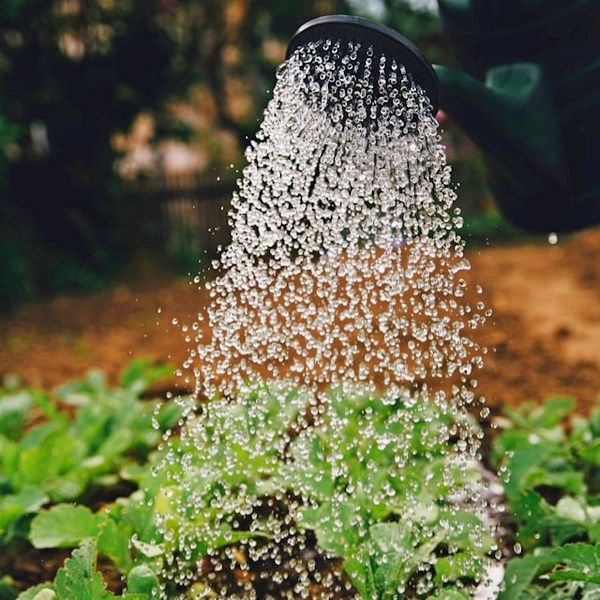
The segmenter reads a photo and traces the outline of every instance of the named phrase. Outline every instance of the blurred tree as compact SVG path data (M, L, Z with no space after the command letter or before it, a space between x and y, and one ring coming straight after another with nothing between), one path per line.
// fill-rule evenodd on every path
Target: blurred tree
M442 35L441 22L436 8L437 4L435 0L348 0L354 14L372 18L396 30L417 44L431 62L440 61L447 52L447 44Z
M200 2L193 0L176 4L179 15L173 35L179 42L180 52L176 60L185 79L179 83L184 85L190 73L194 74L193 79L201 84L211 97L216 115L217 125L232 131L244 147L248 137L256 131L259 118L270 94L275 78L275 67L284 60L286 46L294 32L304 22L319 15L350 11L347 0L310 0L294 3L277 0L204 0ZM169 0L174 6L176 0Z
M95 284L98 275L107 272L115 260L114 227L127 212L115 202L111 137L116 130L126 128L141 108L158 108L168 90L162 83L169 75L173 45L160 22L164 9L159 0L9 0L0 6L0 81L2 116L0 124L7 123L18 135L13 135L8 145L9 167L2 191L4 197L3 232L4 245L26 248L27 256L18 256L18 262L28 262L31 285L19 288L43 289L81 284ZM6 156L7 144L0 138Z
M273 64L282 59L282 40L287 40L300 23L319 14L347 10L343 0L312 0L294 4L272 0L2 0L0 7L0 189L2 196L2 243L10 246L9 255L24 247L27 253L16 262L29 264L30 285L13 284L21 289L43 290L97 283L96 275L108 272L126 247L127 230L122 226L143 209L118 202L118 182L114 167L116 154L112 142L115 132L126 130L142 109L156 116L160 132L168 121L161 110L170 99L183 97L192 84L200 82L211 95L218 126L232 131L240 141L253 133L273 80ZM15 279L6 275L1 281Z

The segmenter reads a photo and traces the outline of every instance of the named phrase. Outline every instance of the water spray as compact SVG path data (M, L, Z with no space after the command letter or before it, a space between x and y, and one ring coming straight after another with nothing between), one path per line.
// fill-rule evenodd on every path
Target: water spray
M393 29L367 19L346 15L329 15L316 18L305 23L297 31L290 42L287 51L288 59L297 48L326 39L343 43L345 47L356 46L357 59L360 61L364 59L368 48L372 48L374 55L384 55L391 61L404 65L414 83L422 88L431 102L431 107L434 115L439 108L440 96L439 83L435 71L416 45Z

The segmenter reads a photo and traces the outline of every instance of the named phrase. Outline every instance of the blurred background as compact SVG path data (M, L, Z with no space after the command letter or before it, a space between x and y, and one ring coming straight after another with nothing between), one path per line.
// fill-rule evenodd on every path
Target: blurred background
M182 366L190 350L189 332L199 310L211 300L201 284L219 247L228 241L227 213L231 196L244 165L243 150L256 133L290 39L300 25L313 17L336 12L366 16L393 27L417 43L430 61L452 66L454 60L442 30L435 0L46 0L0 0L0 378L17 373L24 381L48 389L98 366L114 381L130 357L141 354ZM478 343L490 349L478 385L492 406L555 394L573 394L583 407L594 406L600 387L600 228L563 236L526 236L503 221L486 186L482 158L472 141L443 116L443 138L465 222L463 233L472 270L465 274L473 305L483 300L494 315L478 334ZM176 384L194 388L192 379Z
M244 164L243 150L257 129L272 90L277 66L284 60L287 43L300 24L322 14L345 13L369 17L393 27L417 43L431 61L449 64L453 61L441 30L435 0L188 0L3 0L0 6L0 311L6 313L27 302L71 291L99 291L124 277L131 279L154 267L185 273L198 271L198 261L207 263L227 240L227 204ZM460 190L460 203L474 234L501 223L485 184L480 156L472 143L449 122L444 122L444 139Z

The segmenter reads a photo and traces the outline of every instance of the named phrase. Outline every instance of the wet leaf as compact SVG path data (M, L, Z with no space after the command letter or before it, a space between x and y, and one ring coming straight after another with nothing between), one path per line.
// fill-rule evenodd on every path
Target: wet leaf
M116 597L106 590L106 586L101 574L96 571L96 551L95 544L91 542L84 542L80 547L74 550L71 558L67 559L63 568L59 569L56 577L55 584L60 600L108 600Z
M535 553L519 558L512 559L507 565L504 578L505 586L505 590L500 592L497 600L528 600L531 596L529 590L530 586L540 573L542 573L553 567L557 563L552 555L552 550L548 548L535 550Z
M97 539L97 546L98 552L109 558L122 573L126 572L132 565L132 561L130 549L131 538L134 532L130 526L121 519L117 521L109 516L104 515L100 520L100 524Z

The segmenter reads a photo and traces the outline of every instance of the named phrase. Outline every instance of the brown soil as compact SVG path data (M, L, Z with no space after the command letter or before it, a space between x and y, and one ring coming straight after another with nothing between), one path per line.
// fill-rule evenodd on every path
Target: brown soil
M485 366L478 376L481 391L493 406L517 405L526 400L542 400L551 395L567 395L576 398L580 411L587 412L595 404L600 393L600 229L581 232L554 246L547 244L529 244L481 250L471 253L472 269L470 273L471 285L479 283L484 287L484 296L494 312L491 322L481 330L482 340L490 349Z
M468 254L473 266L468 275L473 304L482 298L473 291L477 283L484 287L483 299L493 310L493 317L478 333L479 341L490 349L484 369L478 374L479 390L492 406L542 399L555 393L576 397L581 411L589 410L600 391L600 229L577 233L554 246L544 243L526 243L500 247L472 248ZM82 377L88 368L102 368L114 382L120 370L132 357L146 355L180 365L186 357L187 349L180 327L172 325L172 318L189 324L206 301L206 294L188 281L155 277L143 284L119 287L108 293L86 296L63 296L46 303L28 307L0 323L0 375L17 374L26 382L49 389L70 379ZM191 387L192 382L174 378L171 384Z

